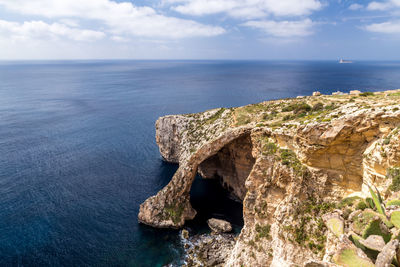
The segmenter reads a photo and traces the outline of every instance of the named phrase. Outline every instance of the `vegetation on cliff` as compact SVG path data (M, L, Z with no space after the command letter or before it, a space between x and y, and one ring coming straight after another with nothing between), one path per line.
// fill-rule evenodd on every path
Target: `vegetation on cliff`
M229 266L274 266L301 265L307 261L324 264L333 263L345 266L371 265L389 261L398 266L392 250L397 254L400 232L400 91L386 91L386 92L319 95L269 101L236 108L218 108L201 113L162 117L157 122L157 142L164 158L181 165L169 184L164 189L141 205L139 221L158 227L181 227L186 220L194 217L195 213L190 204L189 194L191 185L200 165L207 160L207 166L202 164L202 172L222 175L240 173L248 177L244 180L231 180L238 176L223 177L223 182L238 187L231 190L244 192L243 213L245 224L225 264ZM230 160L226 157L234 157L242 161ZM225 161L214 156L219 153ZM245 145L237 140L247 140Z

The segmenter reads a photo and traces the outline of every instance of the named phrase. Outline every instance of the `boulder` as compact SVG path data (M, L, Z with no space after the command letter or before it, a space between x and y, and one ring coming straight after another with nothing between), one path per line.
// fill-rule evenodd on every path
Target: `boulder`
M188 230L184 229L181 231L181 238L184 239L188 239L189 238L189 234Z
M228 232L232 231L232 227L230 223L224 220L214 218L210 218L212 219L207 220L207 223L210 228L213 232L219 233L224 232Z
M394 239L384 246L381 253L379 253L376 261L375 264L376 267L383 267L390 266L393 259L396 254L396 250L398 249L399 245L399 240L395 239Z

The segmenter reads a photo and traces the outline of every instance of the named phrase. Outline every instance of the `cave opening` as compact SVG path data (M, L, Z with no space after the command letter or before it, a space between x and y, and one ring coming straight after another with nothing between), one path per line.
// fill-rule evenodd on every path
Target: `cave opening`
M192 185L190 195L190 199L192 206L197 212L195 219L186 224L196 232L206 232L208 229L206 221L211 218L215 218L227 220L231 223L235 233L239 233L244 225L243 218L243 200L246 194L245 182L253 167L255 160L252 155L252 144L250 135L247 134L232 141L226 145L214 155L213 155L201 163L198 168L198 173Z

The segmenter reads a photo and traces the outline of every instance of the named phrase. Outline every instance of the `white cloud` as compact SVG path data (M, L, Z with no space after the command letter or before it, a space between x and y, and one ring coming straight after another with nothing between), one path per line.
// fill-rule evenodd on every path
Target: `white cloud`
M305 20L291 21L275 21L271 20L257 21L249 21L241 25L259 29L263 31L269 35L276 37L282 37L286 38L291 37L303 37L312 34L312 30L313 22L309 19L303 19Z
M351 4L349 7L350 10L358 10L363 8L364 6L360 4L354 3L355 4Z
M388 0L379 2L374 1L368 4L367 9L373 11L385 11L392 16L398 19L389 20L384 22L377 23L373 23L365 26L364 29L371 32L381 33L388 34L396 34L400 33L400 21L398 18L398 13L395 13L400 11L400 0Z
M377 23L369 25L366 26L365 29L372 32L382 33L391 34L396 33L400 33L400 21L387 21L389 22Z
M76 41L92 41L101 39L106 36L103 32L69 27L69 26L63 24L57 23L48 24L42 21L30 21L22 23L0 20L0 39L10 39L14 41L18 40L25 41L31 39L41 39L39 40L49 39L53 40L59 38L65 38Z
M368 4L367 8L368 10L377 11L375 10L379 11L388 10L392 8L400 7L400 0L386 0L388 1L378 2L374 1Z
M60 22L61 23L71 27L79 27L79 22L77 20L71 19L61 19Z
M9 10L22 14L40 16L50 18L71 19L75 18L80 19L86 19L98 21L104 24L111 33L115 35L127 34L128 35L148 37L179 38L202 36L214 36L222 34L226 31L221 27L201 24L192 20L180 19L159 14L153 8L147 7L138 7L129 2L117 2L109 0L0 0L0 4Z
M115 35L117 36L113 36L112 35L111 40L118 42L125 43L123 42L128 42L129 40L129 39L125 37L119 36Z
M166 5L172 5L172 9L183 14L194 15L198 16L221 13L225 13L231 17L248 19L257 18L261 18L269 15L282 16L298 16L309 15L314 11L319 10L322 6L319 0L239 0L165 0L162 2Z

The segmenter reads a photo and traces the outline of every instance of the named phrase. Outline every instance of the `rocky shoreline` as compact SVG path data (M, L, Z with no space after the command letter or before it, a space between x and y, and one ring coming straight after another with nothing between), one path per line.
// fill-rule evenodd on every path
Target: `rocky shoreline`
M202 250L188 247L187 257L193 266L197 264L232 266L338 266L383 266L393 259L397 261L398 245L400 222L397 226L397 215L400 219L400 89L374 93L353 91L348 94L336 92L332 95L323 95L317 92L310 96L264 102L236 108L221 108L195 114L165 116L156 121L156 138L161 154L166 161L179 163L179 168L169 184L156 195L149 198L140 206L139 221L155 227L181 228L189 220L196 216L196 212L191 206L189 193L195 176L199 173L205 179L219 178L223 186L243 202L244 227L231 248L231 240L223 234L189 237L191 244L201 244ZM369 247L372 240L377 240L380 248L372 254ZM225 255L225 261L220 263L219 255ZM217 250L220 241L223 249ZM212 255L219 256L213 260Z
M181 233L181 239L184 249L183 267L184 266L192 267L197 266L223 266L231 253L236 241L237 236L233 234L227 233L212 233L210 234L205 234L183 237Z

